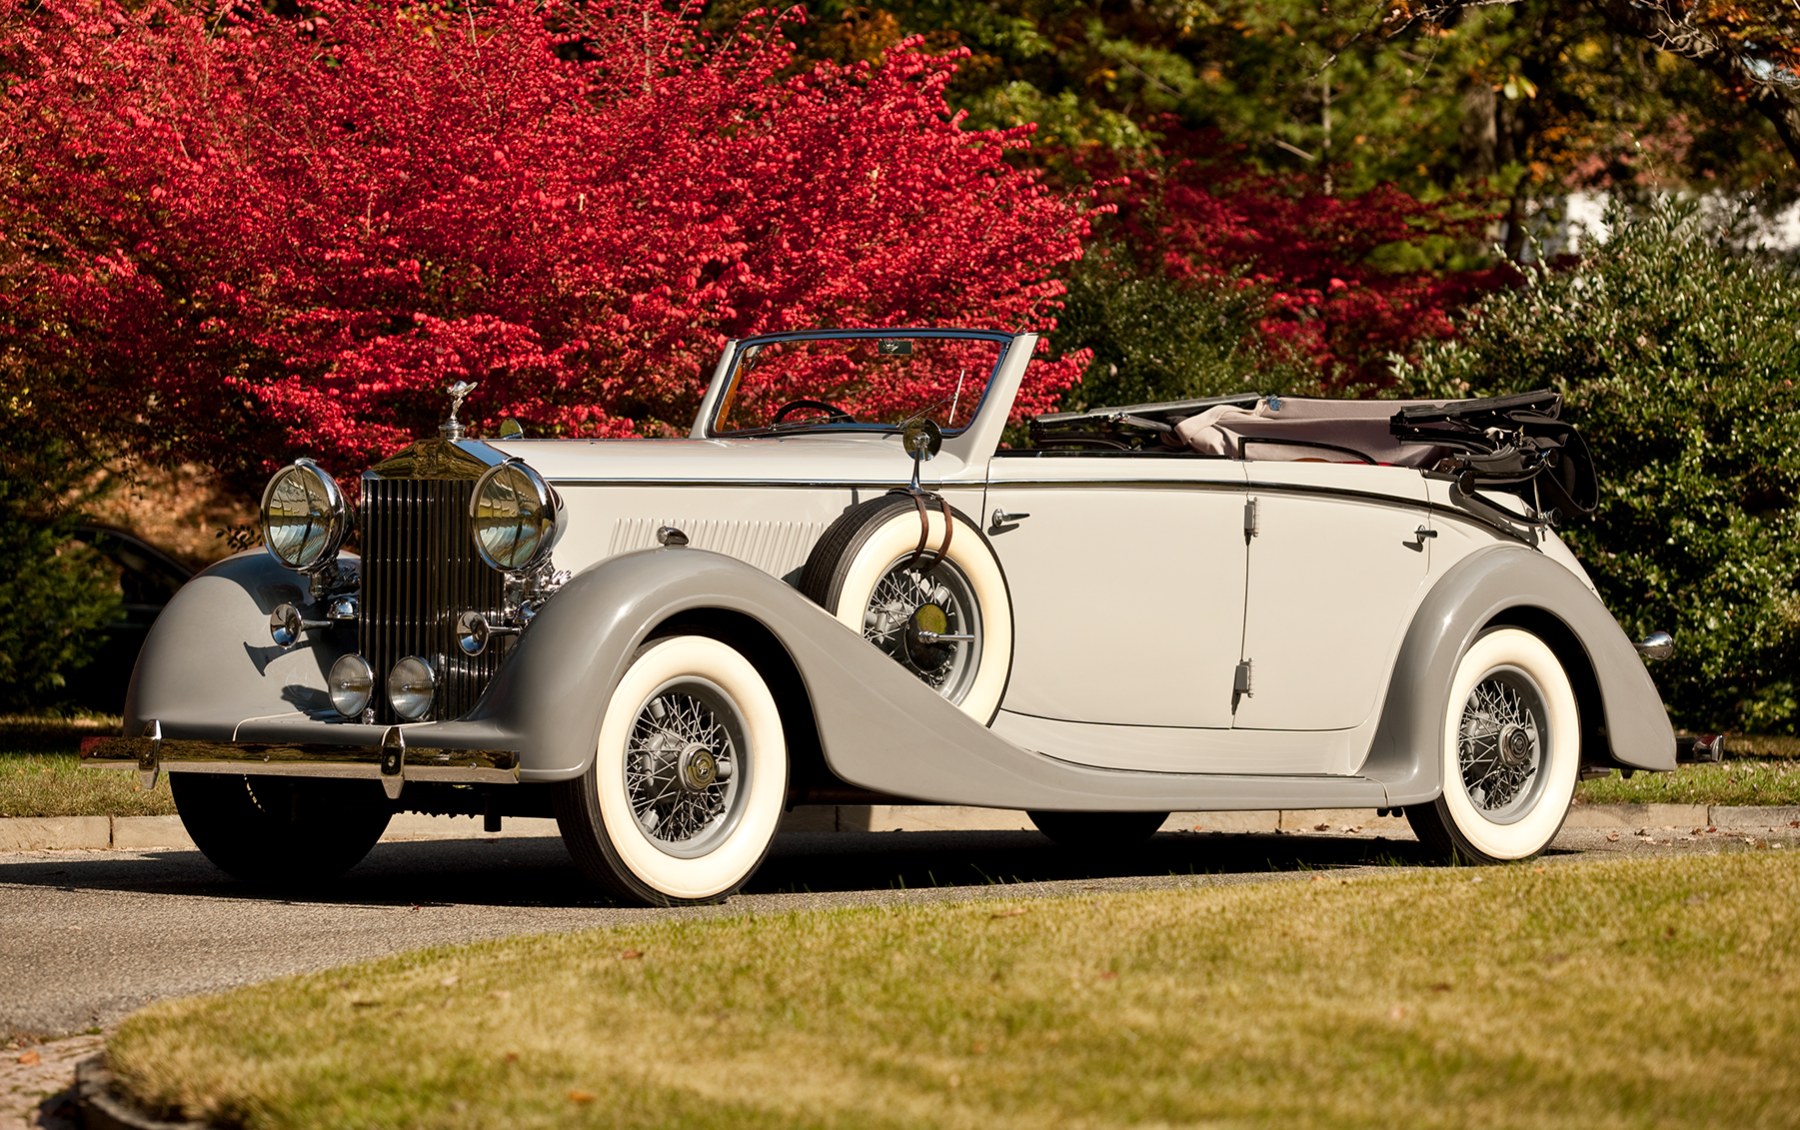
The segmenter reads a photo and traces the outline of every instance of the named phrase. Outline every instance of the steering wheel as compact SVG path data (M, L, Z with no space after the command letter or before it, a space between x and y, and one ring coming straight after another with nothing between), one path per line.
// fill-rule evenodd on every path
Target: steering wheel
M780 407L773 416L771 424L781 424L793 411L809 409L821 411L827 414L827 422L836 423L840 422L849 423L855 422L849 413L835 405L821 400L806 398L802 398L788 402Z

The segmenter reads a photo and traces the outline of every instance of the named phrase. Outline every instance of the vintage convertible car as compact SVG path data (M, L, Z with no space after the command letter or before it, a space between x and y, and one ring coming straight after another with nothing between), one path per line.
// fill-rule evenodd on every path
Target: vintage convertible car
M662 904L723 899L755 872L789 806L883 800L1022 808L1054 839L1080 845L1149 835L1171 810L1363 807L1405 812L1423 842L1470 862L1529 858L1558 833L1581 775L1675 767L1675 740L1643 659L1673 647L1666 635L1630 643L1550 524L1594 504L1592 463L1552 393L1444 404L1231 398L1042 416L1009 430L1009 413L1038 341L1031 333L889 329L780 334L728 343L687 439L602 441L469 437L457 421L458 385L441 431L361 473L353 502L326 470L303 459L275 474L263 498L265 548L210 567L180 591L155 625L135 669L122 738L95 749L91 761L167 773L182 818L202 852L244 880L285 883L334 876L364 856L395 811L501 816L553 813L582 871L618 898Z

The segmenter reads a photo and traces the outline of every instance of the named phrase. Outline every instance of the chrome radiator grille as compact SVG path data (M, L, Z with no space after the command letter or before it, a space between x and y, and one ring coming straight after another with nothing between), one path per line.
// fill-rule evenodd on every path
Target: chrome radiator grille
M438 684L429 720L461 718L471 709L500 664L511 640L498 637L478 658L465 656L456 644L456 617L466 610L495 615L503 604L503 576L480 561L471 539L468 507L474 484L473 480L387 479L364 476L359 516L362 557L360 647L377 675L373 702L378 722L402 722L387 702L385 680L396 661L410 654L430 661Z

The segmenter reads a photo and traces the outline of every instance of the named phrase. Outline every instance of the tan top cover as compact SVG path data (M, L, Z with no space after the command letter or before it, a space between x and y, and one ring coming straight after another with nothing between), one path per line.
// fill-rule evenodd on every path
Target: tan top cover
M1390 419L1404 407L1437 402L1306 399L1281 397L1260 399L1251 410L1229 405L1217 405L1176 424L1175 433L1189 449L1202 454L1265 461L1354 461L1347 452L1358 452L1378 464L1428 468L1445 454L1445 448L1430 444L1402 443L1390 433Z

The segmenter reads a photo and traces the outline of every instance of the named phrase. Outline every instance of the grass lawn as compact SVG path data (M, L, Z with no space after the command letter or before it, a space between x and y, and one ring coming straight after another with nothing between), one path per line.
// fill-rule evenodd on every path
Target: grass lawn
M1262 885L1005 902L874 907L729 918L693 917L634 927L437 949L146 1009L125 1020L108 1044L112 1066L137 1097L166 1110L253 1126L1104 1126L1151 1123L1351 1127L1792 1125L1800 1083L1800 862L1787 850L1723 855L1465 870L1347 879L1328 874Z
M23 816L132 816L173 814L175 810L165 777L158 780L156 787L148 793L140 788L137 773L126 770L98 770L80 768L75 754L0 752L0 818Z
M0 818L22 816L166 815L175 812L165 779L147 793L139 788L135 772L83 770L75 756L83 739L118 734L120 721L117 717L89 716L75 718L19 716L0 716Z

